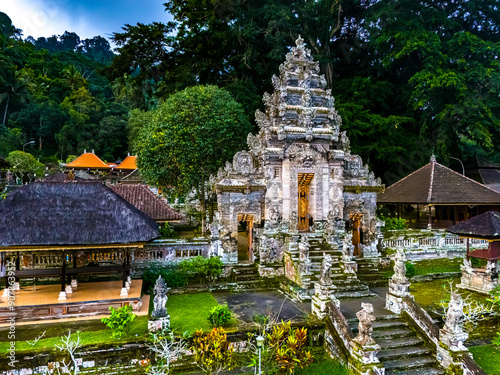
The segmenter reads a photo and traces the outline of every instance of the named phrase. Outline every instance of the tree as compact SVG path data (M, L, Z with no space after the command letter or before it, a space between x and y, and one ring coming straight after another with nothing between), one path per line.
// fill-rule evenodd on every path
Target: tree
M30 82L29 77L24 71L20 70L18 71L14 71L9 75L7 79L0 77L0 102L5 105L2 124L5 125L9 108L9 105L16 103L26 103L30 95L30 89L32 86Z
M7 156L6 160L11 166L14 174L20 178L26 176L31 180L35 178L30 175L35 175L39 177L42 177L45 171L45 167L43 163L38 162L34 156L28 153L21 151L12 151Z
M151 338L151 342L147 344L148 348L153 352L156 358L156 364L148 369L148 373L151 375L166 375L173 373L172 366L172 362L179 360L182 356L186 354L187 348L186 333L177 338L173 332L167 329L165 329L157 333L150 334Z
M139 166L142 175L149 184L167 188L174 188L178 194L185 194L194 190L199 201L201 210L203 231L205 230L205 201L206 185L210 176L215 173L228 160L233 157L234 153L244 147L247 135L250 130L250 124L241 106L226 91L213 86L195 86L172 95L152 113L142 130L136 148Z

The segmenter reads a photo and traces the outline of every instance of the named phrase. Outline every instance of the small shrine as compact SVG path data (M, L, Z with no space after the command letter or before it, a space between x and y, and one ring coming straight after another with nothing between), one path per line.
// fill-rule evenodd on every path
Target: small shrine
M498 261L500 258L500 212L489 211L474 217L462 223L452 226L446 230L467 239L467 256L461 268L462 274L461 282L458 287L475 291L481 293L489 294L495 287L499 285L499 278ZM488 248L471 251L469 248L469 239L483 240L488 242ZM473 267L470 258L483 259L487 262L485 267L477 268Z

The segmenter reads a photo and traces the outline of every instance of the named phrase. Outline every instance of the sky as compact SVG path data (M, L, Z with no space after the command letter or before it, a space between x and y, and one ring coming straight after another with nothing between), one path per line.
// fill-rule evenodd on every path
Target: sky
M75 32L83 39L99 35L109 39L113 32L119 32L124 24L149 23L156 21L165 22L170 20L169 15L164 11L163 0L0 0L0 10L10 17L15 27L23 30L23 38L31 35L36 38L42 36L60 35L67 31Z

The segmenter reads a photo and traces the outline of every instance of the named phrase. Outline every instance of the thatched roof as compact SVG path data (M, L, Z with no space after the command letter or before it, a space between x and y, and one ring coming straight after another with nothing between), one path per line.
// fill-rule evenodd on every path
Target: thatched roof
M382 193L377 196L377 203L427 204L439 204L458 205L462 204L473 205L496 205L500 204L500 193L493 190L436 162L435 158L431 158L431 162L397 182L390 186Z
M95 182L35 182L18 189L0 202L0 247L23 246L74 245L91 245L124 244L146 242L158 237L158 225L153 220L110 189L100 183Z
M146 185L138 184L120 184L118 185L110 185L109 187L124 198L130 203L156 221L168 221L181 220L185 216L174 210L162 199L153 193Z
M466 221L448 228L447 231L461 236L486 239L500 239L500 212L489 211L488 212L478 215Z

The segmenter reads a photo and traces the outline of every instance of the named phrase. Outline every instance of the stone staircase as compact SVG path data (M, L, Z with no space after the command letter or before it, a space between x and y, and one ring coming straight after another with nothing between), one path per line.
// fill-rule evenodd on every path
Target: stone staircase
M314 295L314 283L318 282L321 272L321 267L324 254L329 254L332 258L331 278L336 288L334 293L337 299L350 298L372 297L377 296L370 291L368 286L362 282L352 274L344 273L341 262L342 256L342 252L334 248L324 240L322 236L314 233L308 233L309 245L309 258L311 261L311 272L309 286L306 294L310 296ZM292 254L293 261L299 263L298 254ZM297 299L304 300L304 294Z
M383 275L384 271L380 269L379 260L373 260L361 258L356 260L358 267L357 275L359 279L370 287L384 286L388 286L388 279L384 278Z
M426 345L417 332L410 328L406 320L398 315L390 315L388 316L378 316L377 319L373 324L373 337L377 344L381 345L381 350L377 356L384 366L386 375L441 375L446 373L438 364L436 357L431 348ZM349 326L356 336L358 332L358 321L356 317L348 320Z
M260 278L259 272L257 268L257 265L249 262L248 264L241 263L233 267L231 278L235 285L234 291L240 291L244 290L245 292L267 290L272 289L276 289L279 284L279 281L272 279L264 279Z

